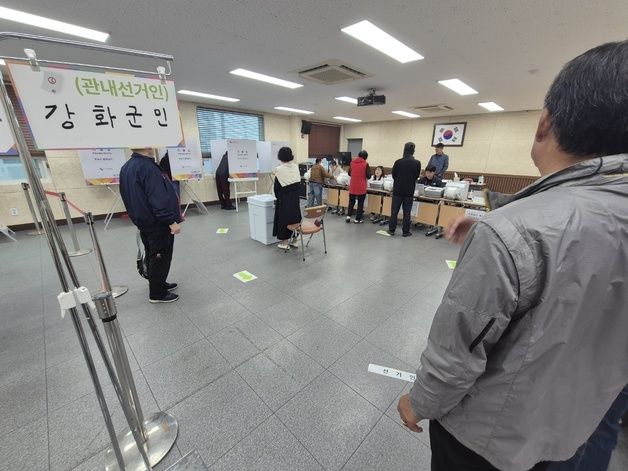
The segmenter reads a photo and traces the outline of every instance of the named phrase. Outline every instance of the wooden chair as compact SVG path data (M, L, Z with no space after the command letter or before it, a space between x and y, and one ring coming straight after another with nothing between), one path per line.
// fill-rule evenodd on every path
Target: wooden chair
M319 232L323 232L324 251L327 255L325 232L324 225L324 219L327 209L326 205L304 208L305 214L300 223L288 225L288 229L292 231L292 239L299 236L301 243L303 261L305 261L305 247L308 247L313 235ZM304 246L303 235L308 235L310 236L306 244Z

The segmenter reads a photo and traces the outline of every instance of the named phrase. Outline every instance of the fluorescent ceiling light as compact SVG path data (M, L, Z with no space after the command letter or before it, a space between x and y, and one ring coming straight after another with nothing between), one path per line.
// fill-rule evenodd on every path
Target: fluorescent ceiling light
M198 92L187 90L179 90L178 92L179 94L193 96L208 99L225 101L230 102L237 102L241 99L210 94L206 93Z
M448 88L461 95L466 95L477 94L477 91L458 79L451 79L445 80L438 81L438 83Z
M367 20L365 20L341 29L342 31L402 63L406 63L423 59L424 57L387 33Z
M335 97L335 99L341 101L357 105L357 98L354 98L346 96L342 96L338 97Z
M363 120L353 118L338 116L334 116L333 119L345 121L352 122L360 122Z
M502 111L505 109L504 108L494 102L481 102L483 103L478 103L478 105L486 109L486 110L494 112L495 111Z
M293 108L281 106L274 107L275 110L279 110L284 111L297 113L304 114L314 114L314 112L310 111Z
M392 113L400 115L405 117L412 118L418 118L421 116L417 114L399 110L397 111L392 111Z
M239 76L257 80L292 89L295 89L303 86L302 84L296 83L263 74L251 71L244 69L238 68L230 72L231 74Z
M106 42L109 36L109 34L63 22L11 9L0 6L0 18L3 19L50 30L101 42Z

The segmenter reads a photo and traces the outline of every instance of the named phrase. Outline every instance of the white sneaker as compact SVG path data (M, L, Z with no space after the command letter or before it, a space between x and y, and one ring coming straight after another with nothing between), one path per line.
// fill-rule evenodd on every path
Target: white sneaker
M290 249L290 245L288 244L279 243L277 246L280 249L284 250L288 250Z
M351 219L350 216L346 216L345 221L347 222L345 223L350 223Z

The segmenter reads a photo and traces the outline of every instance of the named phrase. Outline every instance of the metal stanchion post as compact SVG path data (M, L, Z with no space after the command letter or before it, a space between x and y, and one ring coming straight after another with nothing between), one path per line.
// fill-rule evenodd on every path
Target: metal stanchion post
M21 185L24 192L28 207L33 219L33 222L35 227L35 231L31 231L26 234L30 235L42 235L41 227L36 214L30 195L29 190L30 187L28 183L22 182Z
M66 219L67 223L72 239L74 247L74 251L69 252L70 257L73 257L85 255L91 253L91 249L81 249L78 240L69 209L65 193L60 191L59 195L62 206Z
M128 470L141 470L143 465L142 458L137 447L133 446L134 440L133 432L142 437L143 443L149 461L152 467L162 460L173 446L178 433L178 423L172 415L162 412L154 413L145 421L126 352L117 317L117 309L112 295L110 282L94 226L93 215L89 211L85 216L101 275L102 291L93 297L99 315L102 321L111 351L119 381L121 385L124 398L129 405L135 419L135 425L118 437L126 465ZM106 454L107 470L115 470L115 456L110 448Z

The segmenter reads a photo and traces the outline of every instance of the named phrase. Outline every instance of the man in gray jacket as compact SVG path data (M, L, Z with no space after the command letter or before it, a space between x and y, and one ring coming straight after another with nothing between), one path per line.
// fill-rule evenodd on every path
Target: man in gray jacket
M419 432L418 420L431 419L432 471L485 470L523 471L545 469L549 462L567 461L589 437L628 382L628 153L628 41L600 45L569 62L558 75L547 94L532 147L532 159L543 177L517 194L499 200L500 206L473 225L465 219L449 230L453 240L465 240L453 275L434 320L411 393L400 398L398 409L402 419L410 429Z

